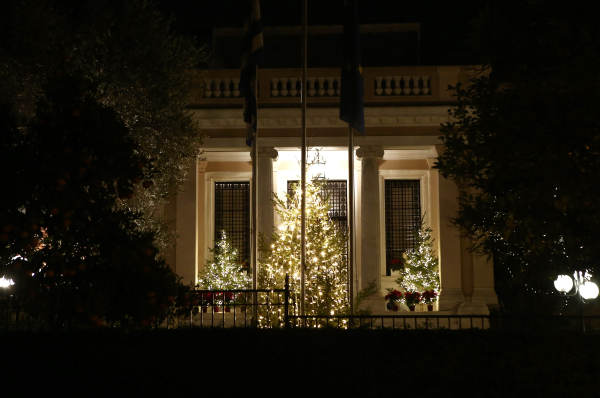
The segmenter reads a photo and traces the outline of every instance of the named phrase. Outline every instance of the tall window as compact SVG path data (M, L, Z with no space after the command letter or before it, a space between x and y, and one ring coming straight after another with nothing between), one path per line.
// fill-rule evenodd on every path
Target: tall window
M385 228L386 250L386 275L391 275L393 264L402 263L402 255L405 251L414 249L414 236L415 230L420 226L421 214L421 209L420 180L385 180Z
M345 229L347 228L347 182L344 180L327 180L323 190L321 191L321 195L329 195L329 203L330 207L329 216L337 227ZM294 186L300 183L300 182L296 180L294 181L288 181L287 188L288 194L293 195Z
M250 261L250 182L235 182L215 182L215 222L214 227L215 239L219 241L221 231L225 231L228 239L232 242L232 244L238 251L238 260L243 261Z

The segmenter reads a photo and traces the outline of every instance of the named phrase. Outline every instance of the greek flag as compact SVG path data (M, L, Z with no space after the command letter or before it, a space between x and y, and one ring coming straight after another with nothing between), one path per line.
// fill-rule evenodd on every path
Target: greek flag
M343 57L341 73L340 114L340 119L348 123L362 134L365 134L364 126L363 85L361 60L360 51L360 36L358 20L358 13L357 0L344 0L344 7L343 48Z
M255 135L257 130L257 99L255 95L255 88L257 83L256 68L264 58L264 51L262 29L259 0L249 0L249 12L244 25L245 32L244 35L242 59L240 83L240 91L245 99L243 112L244 120L247 129L246 144L251 147Z

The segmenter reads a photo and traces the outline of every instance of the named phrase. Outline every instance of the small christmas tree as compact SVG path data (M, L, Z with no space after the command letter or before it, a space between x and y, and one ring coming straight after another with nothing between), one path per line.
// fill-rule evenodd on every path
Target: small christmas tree
M324 181L316 179L306 185L306 260L305 283L305 314L342 314L348 311L348 280L346 250L347 232L337 228L329 218L328 213L330 209L328 198L324 193ZM295 302L299 304L301 287L300 261L301 237L301 190L299 184L294 187L293 195L287 195L287 203L274 195L274 204L280 219L279 231L273 235L272 245L264 250L259 275L260 288L283 288L285 275L290 274L290 288L295 296Z
M199 284L204 288L208 290L224 290L245 289L250 288L251 278L242 266L245 265L238 260L238 253L226 236L225 231L221 231L221 241L216 241L214 249L209 249L213 256L213 260L207 260L204 270L200 272Z
M439 261L433 250L433 240L431 237L432 228L425 227L424 216L421 220L419 228L415 230L415 243L414 250L409 250L404 254L405 260L404 269L400 271L400 276L395 282L406 292L422 292L431 290L438 291L440 286L439 277Z

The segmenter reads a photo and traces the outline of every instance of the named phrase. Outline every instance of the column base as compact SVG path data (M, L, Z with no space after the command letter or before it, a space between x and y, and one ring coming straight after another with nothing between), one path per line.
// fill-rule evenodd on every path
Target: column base
M382 291L378 291L373 294L363 301L359 309L363 310L370 309L371 313L376 313L382 311L385 305L385 295Z
M464 303L465 299L462 289L458 288L442 288L439 295L438 303L440 311L444 311L455 310L462 303Z

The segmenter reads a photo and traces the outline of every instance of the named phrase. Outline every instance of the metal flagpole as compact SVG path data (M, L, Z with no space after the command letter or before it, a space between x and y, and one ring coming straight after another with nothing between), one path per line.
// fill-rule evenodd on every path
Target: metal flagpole
M353 129L350 123L348 125L348 205L348 231L349 235L348 252L348 270L349 290L348 295L349 299L350 313L352 316L354 313L354 280L355 246L354 211L354 140Z
M349 235L348 244L348 284L350 313L354 314L355 309L354 296L355 290L359 289L355 272L356 259L355 224L354 168L354 129L364 135L363 83L362 78L362 69L360 59L360 43L357 5L356 0L344 0L344 24L343 33L344 37L343 60L341 70L340 115L341 120L348 122L348 205L348 231Z
M307 93L306 84L307 78L306 74L307 64L307 0L303 0L302 23L303 23L302 62L302 78L301 89L302 113L301 164L301 288L300 311L300 315L305 315L305 280L306 258L306 109Z
M252 163L251 196L251 247L250 258L252 269L252 289L257 290L258 252L257 230L258 220L258 192L257 177L258 147L258 126L257 122L258 108L258 64L264 59L264 53L259 0L249 0L249 12L245 22L244 50L242 54L242 65L240 76L240 90L244 95L245 100L243 114L247 129L246 144L251 147ZM252 296L253 304L253 322L257 322L257 295L255 290Z
M252 187L251 191L252 199L252 235L251 239L252 249L252 288L254 291L253 296L253 316L255 325L257 321L257 295L256 291L257 287L258 251L257 233L258 205L257 173L258 151L258 128L257 126L252 143ZM257 91L258 81L258 66L256 66L255 73L254 87L253 88L256 101L256 111L258 114L258 95ZM258 116L257 114L256 120L258 120Z

